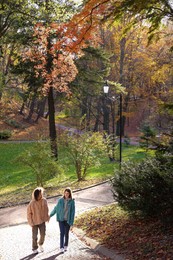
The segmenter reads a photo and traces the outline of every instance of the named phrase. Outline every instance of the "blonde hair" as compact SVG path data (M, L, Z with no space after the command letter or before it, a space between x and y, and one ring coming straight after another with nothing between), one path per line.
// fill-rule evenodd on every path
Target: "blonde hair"
M43 195L44 189L42 187L38 187L36 188L35 188L34 192L33 190L32 198L36 200L37 202L38 200L39 195L41 192L41 197L43 197Z

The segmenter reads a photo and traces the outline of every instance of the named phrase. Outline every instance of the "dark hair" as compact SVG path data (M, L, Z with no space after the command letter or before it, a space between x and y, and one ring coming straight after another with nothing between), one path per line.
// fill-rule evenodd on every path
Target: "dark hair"
M42 195L43 191L41 188L36 188L34 191L34 196L35 200L39 201L38 200L39 194L41 193Z
M67 192L69 193L69 198L73 199L72 198L72 192L70 188L66 188L64 191L64 193Z

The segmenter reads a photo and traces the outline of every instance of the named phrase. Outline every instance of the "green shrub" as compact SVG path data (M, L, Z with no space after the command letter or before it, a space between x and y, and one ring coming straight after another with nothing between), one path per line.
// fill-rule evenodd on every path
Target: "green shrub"
M141 211L144 215L151 216L165 217L167 215L173 214L173 166L168 162L163 165L160 161L154 158L148 158L148 159L139 163L129 162L122 164L122 169L116 174L112 184L114 192L114 197L123 208L129 211Z
M114 162L119 160L119 152L118 150L119 144L118 144L114 134L107 135L105 132L104 137L104 145L105 143L107 153L109 158L111 162Z
M75 135L77 134L70 135L66 133L62 134L61 137L61 144L65 147L66 147L69 154L72 160L72 162L75 167L76 173L78 180L78 181L85 180L87 174L90 167L95 166L95 167L100 166L100 160L104 153L105 155L105 147L102 134L98 133L99 132L94 133L88 132L84 132L80 135Z
M37 186L41 186L43 187L45 182L55 176L61 178L63 173L63 169L61 165L56 161L55 161L50 149L50 144L51 143L40 140L40 141L34 143L32 147L29 149L25 150L22 154L18 156L16 160L24 165L28 166L31 168L36 180L37 184Z
M148 149L149 147L152 143L152 139L155 138L156 134L156 133L155 129L151 127L151 126L146 123L141 127L142 136L140 138L140 146L144 148Z
M0 131L0 139L6 139L10 138L12 134L10 130L2 130L4 131Z

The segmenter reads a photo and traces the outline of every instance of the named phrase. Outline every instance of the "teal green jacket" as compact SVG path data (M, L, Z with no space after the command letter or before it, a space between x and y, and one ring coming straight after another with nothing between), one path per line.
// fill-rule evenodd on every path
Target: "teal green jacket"
M59 221L63 221L64 219L64 199L63 197L58 200L57 204L52 211L51 210L50 217L51 217L56 214L56 220ZM67 223L71 226L72 226L74 222L75 210L75 203L74 199L72 199L68 201L68 216Z

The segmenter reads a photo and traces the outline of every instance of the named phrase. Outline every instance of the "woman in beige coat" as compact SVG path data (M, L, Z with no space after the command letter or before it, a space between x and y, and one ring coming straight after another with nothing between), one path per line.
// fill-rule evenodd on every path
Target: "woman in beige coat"
M42 252L44 251L42 246L45 240L46 226L45 222L48 221L49 221L48 208L47 200L43 197L43 188L38 187L33 191L32 195L32 199L29 204L27 208L27 219L29 224L32 228L32 249L34 254L38 253L38 246L41 253ZM38 240L38 229L40 233L40 238L38 242L37 238Z

